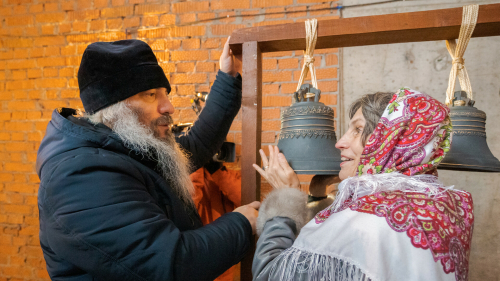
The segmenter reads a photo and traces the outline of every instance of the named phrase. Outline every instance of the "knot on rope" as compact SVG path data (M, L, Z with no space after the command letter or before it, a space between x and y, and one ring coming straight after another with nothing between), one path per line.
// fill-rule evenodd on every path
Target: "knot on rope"
M476 25L479 9L479 5L469 5L463 7L462 22L458 39L458 44L454 39L446 41L446 46L449 53L452 58L452 64L453 66L450 73L448 87L446 93L446 105L452 105L456 79L458 78L462 90L466 92L469 99L473 101L473 94L470 80L465 67L463 56Z
M310 56L306 54L305 56L304 54L304 63L308 65L307 66L310 64L314 63L315 60L313 56Z
M464 58L460 57L456 58L454 58L452 62L452 64L456 64L458 65L458 69L463 69L464 67Z
M306 49L304 52L304 62L296 91L298 92L307 75L310 70L311 74L311 81L314 88L318 89L316 75L314 64L315 59L314 59L313 55L317 39L317 19L305 20L306 40Z

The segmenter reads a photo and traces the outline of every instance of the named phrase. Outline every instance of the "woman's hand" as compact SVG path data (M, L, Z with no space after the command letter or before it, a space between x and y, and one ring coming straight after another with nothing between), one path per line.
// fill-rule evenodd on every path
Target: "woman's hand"
M290 166L287 161L284 155L280 153L278 147L276 146L269 145L269 160L262 149L259 150L262 160L264 169L253 163L253 167L270 183L273 188L290 187L300 189L300 182L297 175Z
M226 73L234 77L238 76L237 75L237 72L234 65L234 61L233 59L232 52L229 47L229 44L230 36L229 36L224 46L224 48L219 60L219 67L221 71Z

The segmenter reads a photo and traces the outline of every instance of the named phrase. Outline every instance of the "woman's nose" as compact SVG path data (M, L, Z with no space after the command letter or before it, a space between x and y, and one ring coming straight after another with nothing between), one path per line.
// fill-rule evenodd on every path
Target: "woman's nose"
M343 149L347 149L349 146L349 141L346 133L336 142L335 146L336 148L341 150Z

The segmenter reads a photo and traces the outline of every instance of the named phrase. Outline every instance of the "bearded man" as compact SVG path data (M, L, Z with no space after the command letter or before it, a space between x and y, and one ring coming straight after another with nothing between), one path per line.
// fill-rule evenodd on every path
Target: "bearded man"
M80 95L86 113L78 117L73 109L61 108L54 111L38 153L37 170L40 180L38 202L40 218L40 241L50 277L57 280L212 280L242 259L251 246L259 202L243 206L204 227L192 201L193 186L188 175L205 164L219 149L241 105L241 76L235 72L231 54L227 42L220 60L220 68L203 111L188 134L177 139L171 133L173 106L168 97L171 87L152 50L146 43L138 40L123 40L114 42L100 42L89 45L83 55L78 75Z

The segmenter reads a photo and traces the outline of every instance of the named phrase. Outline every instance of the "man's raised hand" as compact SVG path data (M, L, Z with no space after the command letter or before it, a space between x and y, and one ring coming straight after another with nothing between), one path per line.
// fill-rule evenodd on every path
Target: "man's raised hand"
M224 48L219 60L219 67L221 71L226 73L236 78L237 72L235 68L232 52L229 47L229 44L230 36L229 36L224 46Z

